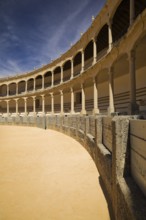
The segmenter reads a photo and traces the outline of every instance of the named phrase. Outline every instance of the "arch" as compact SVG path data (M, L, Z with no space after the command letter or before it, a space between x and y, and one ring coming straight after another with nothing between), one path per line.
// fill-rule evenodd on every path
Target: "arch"
M73 60L73 62L74 66L73 64L74 68L74 76L76 76L80 74L81 70L81 59L82 59L81 55L82 57L81 52L80 50L74 57Z
M52 73L53 72L49 71L45 73L44 76L44 88L50 87L52 82Z
M15 95L16 95L16 83L12 82L14 83L9 84L9 94L10 96Z
M127 31L130 24L130 1L124 0L120 3L120 4L116 10L116 11L112 19L112 31L113 43L119 40Z
M42 89L42 75L38 75L35 79L36 84L35 88L36 90L41 89Z
M26 91L25 90L26 81L22 80L23 81L18 82L18 94L20 94Z
M54 71L54 85L56 85L60 84L61 78L61 67L59 66L55 68Z
M92 67L93 59L93 40L91 40L87 45L85 48L84 52L85 64L85 70L89 68L91 65Z
M97 52L97 60L98 60L107 53L107 52L109 45L108 30L108 26L106 23L101 29L98 34L96 38Z
M63 66L63 82L64 82L70 79L71 75L71 60L69 60L65 62Z

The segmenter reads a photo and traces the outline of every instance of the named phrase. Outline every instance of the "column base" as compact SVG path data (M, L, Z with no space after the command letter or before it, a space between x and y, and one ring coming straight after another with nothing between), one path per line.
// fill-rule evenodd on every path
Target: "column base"
M107 112L108 110L108 115L110 115L115 112L115 109L110 107L108 107Z
M75 114L75 111L71 111L70 114Z
M93 109L93 115L99 114L99 109L97 108L95 109Z
M88 114L87 113L86 110L81 110L81 114L84 115Z
M135 115L139 114L139 105L136 103L130 103L128 107L128 114L131 115Z

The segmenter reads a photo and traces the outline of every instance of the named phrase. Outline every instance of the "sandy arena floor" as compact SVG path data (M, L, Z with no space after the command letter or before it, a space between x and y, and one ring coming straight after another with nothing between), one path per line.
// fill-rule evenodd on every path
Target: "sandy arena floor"
M41 129L37 128L6 126L0 126L0 220L110 220L106 202L99 183L99 176L96 168L91 158L84 148L77 142L73 139L65 135L55 131Z

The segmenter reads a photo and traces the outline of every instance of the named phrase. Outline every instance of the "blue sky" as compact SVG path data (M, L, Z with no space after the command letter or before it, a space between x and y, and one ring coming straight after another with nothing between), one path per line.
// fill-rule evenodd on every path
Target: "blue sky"
M71 43L74 44L80 37L80 32L85 32L90 25L92 15L96 16L105 3L106 0L0 0L0 77L14 75L28 72L45 64L50 63L51 59L55 59L70 48Z

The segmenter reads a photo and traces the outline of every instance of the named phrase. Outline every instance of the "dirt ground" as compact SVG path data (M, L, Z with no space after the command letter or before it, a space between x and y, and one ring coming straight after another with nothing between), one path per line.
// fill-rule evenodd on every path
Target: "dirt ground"
M91 158L84 148L75 140L65 135L55 131L28 127L0 126L0 220L108 220L110 219L106 201L105 199L99 183L99 174Z

